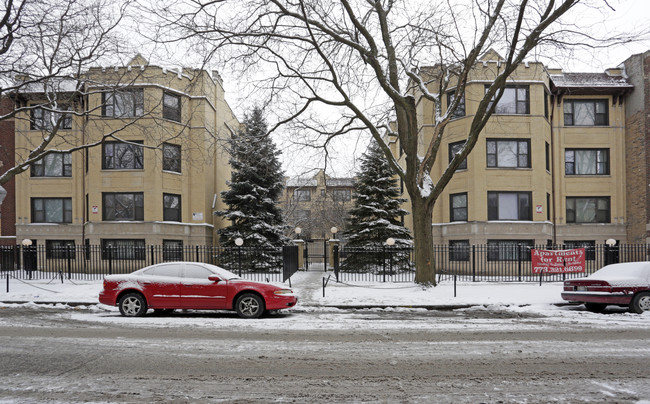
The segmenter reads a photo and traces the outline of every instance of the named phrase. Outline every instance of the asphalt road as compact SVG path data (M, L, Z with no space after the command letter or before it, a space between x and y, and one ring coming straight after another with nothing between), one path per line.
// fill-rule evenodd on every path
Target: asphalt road
M297 313L274 316L278 328L257 329L242 325L230 313L200 314L177 313L157 326L154 318L145 324L95 321L91 320L80 321L69 314L71 309L38 309L17 307L0 309L0 403L11 402L56 403L103 402L255 402L338 403L348 402L531 403L568 402L637 403L650 398L648 330L642 329L617 329L568 325L535 329L512 329L513 319L502 316L432 312L420 312L411 314L384 312L360 313L354 322L338 329L287 329L283 326L291 316L312 316L318 322L316 313ZM450 320L494 322L494 331L419 329L411 325L423 321L443 322ZM174 317L196 316L196 321L226 322L230 328L174 326ZM383 321L384 317L403 317L404 328L363 327L371 322ZM501 322L508 320L509 330L499 331Z

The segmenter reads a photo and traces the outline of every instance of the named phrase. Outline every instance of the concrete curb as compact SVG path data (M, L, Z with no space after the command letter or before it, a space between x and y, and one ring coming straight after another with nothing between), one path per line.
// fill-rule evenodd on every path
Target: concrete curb
M450 311L475 307L487 307L493 305L481 304L443 305L382 305L378 304L372 305L364 305L360 304L356 305L306 305L302 304L288 310L298 311L302 308L320 308L346 310L397 309L424 309L430 311ZM51 301L0 301L0 304L26 304L30 303L38 305L55 305L60 304L72 307L85 306L97 306L101 304L97 302L73 302ZM551 304L557 307L575 306L581 303L567 303L557 303ZM505 306L524 307L530 306L532 304L505 304Z

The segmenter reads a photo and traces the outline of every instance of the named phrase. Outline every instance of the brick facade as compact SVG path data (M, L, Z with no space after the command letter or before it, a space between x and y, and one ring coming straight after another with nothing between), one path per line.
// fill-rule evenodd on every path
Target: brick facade
M632 243L644 243L650 241L650 97L650 51L643 54L633 55L624 62L625 69L629 82L634 85L634 90L626 99L626 151L627 227L628 241Z
M16 226L15 191L15 182L13 179L3 185L7 193L0 210L0 245L4 245L15 244ZM0 173L4 173L9 168L14 166L15 162L15 157L14 118L0 120ZM0 99L0 115L4 116L13 110L13 101L7 98Z

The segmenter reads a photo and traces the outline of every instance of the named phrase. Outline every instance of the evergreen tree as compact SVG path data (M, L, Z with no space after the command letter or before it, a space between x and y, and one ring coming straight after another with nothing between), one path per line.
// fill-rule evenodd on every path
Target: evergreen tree
M218 211L214 214L230 221L229 226L219 230L220 243L225 248L220 260L221 265L234 270L239 269L240 258L242 269L249 271L262 271L271 267L281 269L282 255L275 253L287 240L283 234L284 224L278 202L283 192L283 174L278 157L280 155L267 132L267 125L261 109L257 107L244 120L245 130L232 135L230 142L230 162L232 170L231 179L228 183L230 189L221 193L222 199L228 206L227 210ZM236 238L242 238L244 242L243 249L234 248Z
M361 157L361 171L355 182L355 189L356 197L354 206L349 212L348 224L343 234L348 240L346 247L348 251L347 257L341 266L341 270L359 272L377 272L389 268L396 270L411 269L410 257L411 241L410 231L401 224L400 217L409 213L399 206L406 201L400 197L400 189L394 176L393 171L378 145L373 142L366 153ZM385 242L390 238L395 240L394 246L385 248Z

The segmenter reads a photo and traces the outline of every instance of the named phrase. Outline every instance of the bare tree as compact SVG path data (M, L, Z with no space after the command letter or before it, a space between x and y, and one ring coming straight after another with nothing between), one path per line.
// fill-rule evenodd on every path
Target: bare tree
M191 39L194 46L254 79L251 94L273 100L273 105L283 105L277 125L297 136L311 133L314 137L302 143L316 142L325 148L335 137L361 131L370 133L404 183L410 197L414 225L416 282L435 286L435 272L433 256L432 214L434 205L456 169L472 150L502 95L508 78L530 53L549 45L567 47L578 42L594 43L592 36L580 35L580 27L562 19L579 3L589 7L608 7L607 1L567 0L478 0L426 2L386 0L363 1L279 0L220 1L188 0L164 6L157 15L165 21L169 44ZM442 106L447 89L455 88L456 94L463 94L469 76L482 54L493 48L505 55L493 81L488 85L472 120L465 144L437 178L430 177L445 131L462 99L457 96L445 111ZM433 133L430 141L423 142L423 123L418 115L417 104L422 98L433 104L433 120L427 129ZM402 161L392 154L386 138L398 138L404 156Z
M94 146L100 143L80 144L78 140L66 138L70 132L65 130L73 116L87 116L98 112L86 109L85 101L89 94L89 83L85 75L90 67L108 63L113 63L122 56L132 57L133 53L119 31L130 5L130 0L115 2L107 0L89 1L77 0L5 0L0 25L0 97L13 100L13 108L0 115L0 120L34 118L36 113L38 123L30 125L32 130L40 130L42 134L37 141L30 140L28 150L18 151L15 166L6 168L0 177L0 185L5 183L26 170L35 162L52 153L66 153ZM119 81L111 84L116 90L131 84ZM106 133L106 137L114 137L121 129ZM124 122L125 127L134 122Z

